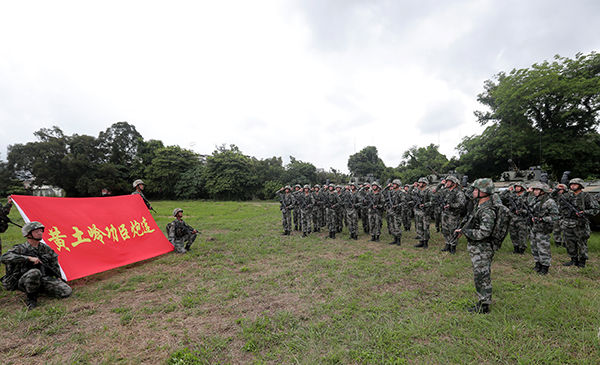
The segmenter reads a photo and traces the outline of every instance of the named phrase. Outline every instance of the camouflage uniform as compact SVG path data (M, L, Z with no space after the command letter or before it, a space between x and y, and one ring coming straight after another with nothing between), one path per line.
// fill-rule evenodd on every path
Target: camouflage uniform
M29 295L36 295L42 292L50 296L60 298L65 298L70 296L72 292L72 288L60 279L61 272L58 262L58 255L46 244L40 242L37 248L32 246L29 241L15 246L0 257L0 261L6 265L6 275L1 279L3 287L7 290L19 290L24 292ZM26 258L29 257L38 257L43 264L35 265Z
M388 227L390 234L394 237L394 241L390 242L390 244L395 244L400 245L402 233L402 213L405 202L405 195L403 190L396 189L394 190L389 190L384 193L386 205L386 212L389 218L388 223ZM400 185L398 181L395 185Z
M562 213L559 208L559 219L556 220L554 224L552 234L554 241L557 246L565 246L564 243L563 234L561 226L563 217ZM563 193L567 191L567 187L563 184L559 184L555 190L554 189L551 195L552 197L557 203L557 207L560 198ZM560 192L559 189L563 189Z
M314 202L312 213L313 227L314 232L320 232L322 217L322 207L323 209L322 195L320 194L320 187L317 185L314 187L319 190L314 190L311 192Z
M404 227L404 231L410 231L413 211L413 203L411 199L408 199L412 193L411 188L406 185L403 193L404 197L405 203L406 204L402 210L402 220Z
M184 253L188 251L195 240L198 234L194 232L195 229L190 226L182 219L175 219L167 225L167 231L168 239L174 247L176 253Z
M301 225L300 216L300 212L299 205L297 199L301 192L300 190L301 186L297 183L294 187L295 190L292 192L293 202L293 210L292 214L293 216L294 230L298 231L302 229Z
M143 200L143 201L149 210L153 208L152 207L150 203L141 190L137 190L137 187L139 185L145 185L143 181L139 179L133 182L133 187L136 188L136 190L130 194L133 195L140 195Z
M528 194L525 190L525 186L518 183L513 186L520 186L524 189L518 193L515 191L509 190L505 190L501 196L504 205L510 209L510 220L509 231L511 240L514 248L513 252L521 254L524 253L527 248L527 236L529 232L529 228L528 213L526 205L528 202Z
M600 209L598 203L591 194L581 191L577 194L571 191L569 191L562 196L558 203L560 207L561 214L563 215L562 226L567 252L571 258L571 262L565 264L566 266L575 265L584 267L588 257L588 253L587 242L591 233L589 221L587 218L598 214ZM575 183L580 184L583 188L583 181L580 179L572 179L570 184ZM582 211L584 215L578 216L569 205L569 204L577 210Z
M531 209L534 216L534 221L531 226L530 233L531 250L535 261L535 270L541 274L546 274L551 262L550 240L550 236L555 222L558 218L558 208L556 202L547 194L541 194L534 199ZM533 184L533 188L543 190L547 192L550 190L547 185L539 182Z
M3 206L0 203L0 233L4 233L8 228L8 221L2 218L7 217L9 214L12 206L12 202L9 201L8 205ZM2 252L2 241L0 236L0 255Z
M327 224L329 232L329 237L334 239L337 229L337 210L341 203L339 195L335 190L330 190L327 196Z
M318 195L319 197L321 214L320 212L320 227L322 228L326 227L327 206L328 196L329 192L325 185L324 185L322 190L320 190Z
M414 247L420 247L427 248L430 237L429 227L430 225L430 212L432 205L432 199L431 190L426 186L422 189L416 188L413 193L415 225L417 237L421 243ZM427 182L427 179L421 178L418 182ZM419 206L423 204L423 207Z
M368 213L369 217L369 231L371 235L373 241L378 241L381 233L382 221L382 215L385 203L384 198L382 193L378 190L377 194L374 191L370 194L368 199L369 209Z
M443 202L445 198L446 190L445 185L438 185L432 193L433 217L435 223L436 231L440 232L442 222Z
M445 239L446 246L444 250L454 253L456 252L456 247L458 239L454 232L459 227L464 209L465 209L467 199L458 184L458 179L453 179L449 178L449 180L456 184L451 188L445 188L442 204L442 233Z
M357 207L360 207L358 195L357 191L345 191L342 196L343 207L344 207L348 225L349 234L351 239L358 239L358 218Z
M308 191L305 191L297 196L298 202L300 208L301 220L301 226L304 238L311 232L311 223L312 213L315 202L313 195ZM308 190L308 184L303 189Z
M363 231L368 234L369 232L368 206L366 202L366 198L370 191L367 184L363 189L359 190L358 195L359 193L359 200L361 204L360 208Z
M284 233L284 235L289 235L291 231L292 227L291 211L294 203L294 199L290 192L286 193L280 193L280 209L282 213L282 222ZM287 189L291 190L288 186Z

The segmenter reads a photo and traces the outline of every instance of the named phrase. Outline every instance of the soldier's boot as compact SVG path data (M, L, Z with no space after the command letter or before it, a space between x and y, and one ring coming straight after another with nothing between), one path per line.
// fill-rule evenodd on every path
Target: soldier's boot
M391 245L393 245L397 243L398 239L398 237L396 236L394 236L394 240L391 242L388 243Z
M450 250L450 245L447 243L446 243L444 248L440 251L443 252L449 252Z
M335 231L331 233L332 235L331 239L332 238L333 239L337 238L334 236L336 236L336 232Z
M185 249L186 251L190 251L191 247L191 244L189 243L185 245Z
M27 296L26 303L27 307L29 310L34 309L37 305L37 297L38 297L37 293L28 293Z
M535 262L535 265L533 269L535 272L540 273L541 268L542 266L539 262Z
M575 258L571 257L570 261L568 262L563 263L563 266L569 266L578 265L578 260Z
M375 237L375 241L378 242L380 241L380 235L376 235Z
M586 259L579 259L577 262L576 266L581 268L585 268L586 263Z
M424 249L428 248L428 240L424 240L423 243L424 243L423 247Z
M479 301L476 305L468 309L468 312L475 313L481 313L486 314L484 313L489 313L489 304L485 304L480 302Z
M539 274L543 275L547 275L548 274L549 266L545 265L541 265L541 268Z
M375 235L371 235L371 237L370 241L374 242L375 240Z
M307 237L307 233L305 232L303 232L302 237Z
M518 246L514 246L513 253L514 254L519 254L520 252L520 248Z
M396 239L397 243L396 241L396 245L400 246L401 244L401 236L397 236Z
M452 254L456 254L456 245L451 246L449 248L449 252Z
M425 243L424 242L426 241L421 240L419 244L414 245L414 247L419 248L424 247Z

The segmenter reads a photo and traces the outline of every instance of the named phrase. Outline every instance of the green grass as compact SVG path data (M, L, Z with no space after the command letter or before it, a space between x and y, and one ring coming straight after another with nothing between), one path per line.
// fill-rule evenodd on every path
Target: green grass
M594 233L590 241L590 259L585 269L561 267L560 262L568 260L564 249L552 246L553 264L547 277L534 274L531 254L513 255L508 243L495 256L492 268L493 297L492 312L487 315L471 315L465 310L476 301L470 261L462 239L455 257L441 252L442 237L433 231L429 250L414 249L414 231L405 233L401 247L386 245L391 238L385 233L380 243L369 242L363 233L358 241L348 240L346 231L333 241L321 234L282 236L278 204L257 202L180 202L160 201L152 204L161 214L153 215L162 229L172 218L167 215L176 207L184 208L186 221L203 232L187 255L170 254L71 282L75 294L64 301L42 297L36 310L26 312L22 293L0 291L0 355L3 363L166 363L170 364L261 363L341 364L352 363L397 364L419 363L484 364L600 364L600 259L600 234ZM23 240L13 226L2 237L5 250ZM10 218L20 221L15 209Z

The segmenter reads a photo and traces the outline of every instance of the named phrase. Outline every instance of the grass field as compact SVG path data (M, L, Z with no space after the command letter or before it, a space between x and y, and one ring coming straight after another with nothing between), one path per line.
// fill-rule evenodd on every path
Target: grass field
M0 362L4 364L63 363L115 363L202 364L206 363L333 364L363 363L490 364L600 364L600 235L595 232L590 241L590 259L585 269L563 267L559 263L568 259L564 248L552 247L553 265L545 278L534 273L532 254L513 255L508 243L496 254L492 268L493 297L492 312L487 315L470 314L465 310L476 301L470 260L462 238L455 256L440 252L443 238L433 230L429 250L415 249L414 231L405 233L401 247L387 245L390 239L385 233L380 243L369 242L363 233L358 241L348 240L346 230L332 241L323 233L304 238L298 233L283 237L278 204L262 202L152 202L160 214L153 215L161 228L172 218L167 215L176 206L184 208L186 221L203 232L188 255L170 254L71 282L75 294L66 300L41 298L38 309L26 311L22 293L0 290ZM12 227L2 235L4 251L23 240L18 229ZM18 222L18 214L15 208L10 216Z

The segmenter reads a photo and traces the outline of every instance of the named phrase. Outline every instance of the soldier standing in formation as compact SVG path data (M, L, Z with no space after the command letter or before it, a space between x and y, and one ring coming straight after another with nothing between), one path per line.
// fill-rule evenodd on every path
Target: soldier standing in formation
M167 230L168 239L174 247L176 253L185 253L190 250L191 246L196 239L198 231L190 226L182 219L183 215L183 209L179 208L175 208L173 212L174 220L168 224L166 228Z
M413 201L409 198L412 193L410 185L406 184L404 186L405 207L402 210L402 219L405 231L411 231L411 224L413 216Z
M390 233L395 239L390 244L401 245L402 229L402 214L406 202L405 193L400 187L402 185L400 180L396 179L392 183L391 188L386 193L386 200L387 213L389 218L388 221Z
M34 221L25 224L22 228L22 233L27 241L12 248L0 257L0 262L6 265L6 274L2 279L2 285L7 290L19 290L26 293L26 304L29 310L36 307L39 294L44 293L56 298L65 298L71 296L72 288L61 279L61 273L57 254L48 246L41 241L45 227L42 223Z
M376 182L371 183L372 192L367 197L368 206L369 224L369 231L371 235L371 241L379 242L380 238L382 223L382 216L385 203L383 195L381 192L381 186Z
M444 198L442 201L442 233L445 239L445 248L441 251L447 251L452 254L456 254L456 248L458 240L454 232L459 227L466 204L466 198L459 185L458 179L454 176L449 176L446 180Z
M429 181L423 177L418 180L417 188L416 188L413 193L414 211L415 225L417 237L421 242L413 247L426 248L428 247L428 242L430 238L430 234L429 230L430 222L429 212L432 204L431 199L431 192L427 187Z
M443 178L438 185L434 189L432 193L432 199L434 203L433 212L433 217L435 224L436 230L439 234L440 231L442 220L443 203L445 194L445 190L446 178Z
M562 232L561 223L563 217L563 212L559 209L559 218L554 224L552 235L553 235L554 241L557 246L565 246ZM564 184L558 184L554 190L551 195L557 204L558 206L559 201L564 193L568 190L567 186ZM567 211L564 212L567 213Z
M329 190L326 203L327 205L326 215L327 217L327 225L329 232L329 238L334 239L337 231L337 210L341 203L339 194L336 191L333 185L329 185Z
M526 190L526 186L521 182L515 182L513 186L505 191L501 197L504 205L510 209L510 220L509 231L511 240L513 244L513 253L518 254L523 254L527 248L527 239L530 223L528 220L528 211L527 207L529 198Z
M343 205L345 212L347 221L347 225L351 239L358 240L358 213L357 211L360 207L359 196L358 198L357 188L355 183L349 183L350 190L345 191L342 197Z
M294 230L297 231L301 230L300 211L300 209L298 205L298 197L301 193L301 187L298 183L294 186L294 190L292 194L293 200L293 216Z
M322 202L320 192L320 185L316 184L313 188L312 194L314 203L312 212L313 228L313 232L320 232L322 216L321 217L322 211Z
M284 232L282 233L285 235L290 235L292 227L291 211L293 207L294 200L291 194L291 187L288 185L283 188L279 190L280 205L280 209L282 213L282 223Z
M570 192L563 194L559 200L560 211L563 216L562 226L567 252L572 260L563 264L566 266L572 266L585 267L588 256L587 242L591 233L588 217L598 214L600 209L597 201L588 193L583 191L583 180L579 178L574 178L569 181Z
M300 208L301 220L302 236L306 238L311 231L311 224L313 208L315 204L314 197L310 190L310 185L304 185L301 194L297 195L298 205Z
M361 203L361 217L363 229L364 233L369 234L369 228L368 205L366 200L368 194L370 194L370 183L365 183L359 191L359 199Z
M551 189L547 184L540 182L535 182L530 185L535 198L531 209L534 216L530 217L531 221L530 238L532 254L534 258L535 264L534 270L542 275L546 275L550 266L551 261L550 240L550 236L555 222L558 218L558 208L556 203L550 196Z

